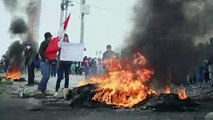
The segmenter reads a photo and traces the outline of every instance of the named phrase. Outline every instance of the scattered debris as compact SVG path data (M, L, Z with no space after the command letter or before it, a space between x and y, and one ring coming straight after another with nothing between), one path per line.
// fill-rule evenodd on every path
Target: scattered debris
M173 94L171 93L169 94L152 95L151 95L144 101L143 101L135 106L141 108L143 110L160 111L192 111L195 109L193 108L199 105L197 104L196 104L189 98L184 99L180 99L177 94Z
M40 110L42 109L43 105L42 101L34 98L29 98L27 101L26 105L26 109L31 111L35 111Z
M173 93L169 94L157 94L159 95L152 94L145 99L147 100L144 100L137 104L132 107L133 108L138 108L143 110L160 111L192 111L194 107L198 106L189 98L184 99L180 99L178 95L179 94L174 94ZM116 106L101 102L95 101L94 102L93 98L95 94L95 89L98 88L94 85L92 84L88 84L86 85L74 88L73 90L70 90L68 95L67 98L71 100L70 105L73 107L80 107L99 108L119 108Z

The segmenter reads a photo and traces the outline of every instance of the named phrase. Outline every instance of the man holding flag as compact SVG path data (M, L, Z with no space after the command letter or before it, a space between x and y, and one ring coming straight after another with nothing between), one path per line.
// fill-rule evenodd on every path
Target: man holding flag
M38 93L40 94L44 93L47 87L47 85L50 75L50 64L51 60L55 59L57 57L57 53L59 50L59 42L62 38L64 35L67 28L70 17L70 14L66 19L63 25L60 30L58 35L52 39L52 37L51 33L47 32L44 36L45 36L45 41L42 42L40 47L39 52L40 55L42 60L41 64L42 78L38 86Z

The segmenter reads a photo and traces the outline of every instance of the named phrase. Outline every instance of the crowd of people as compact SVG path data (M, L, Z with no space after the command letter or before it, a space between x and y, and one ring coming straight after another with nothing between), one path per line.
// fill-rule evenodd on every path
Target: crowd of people
M187 79L187 83L190 85L193 84L199 84L201 85L203 83L209 83L213 76L212 67L212 63L207 60L205 60L203 64L201 64L191 75L190 73Z
M53 59L48 59L45 53L46 49L48 48L49 44L52 39L52 36L50 32L48 32L44 34L44 39L45 39L41 44L38 51L36 51L32 44L28 43L27 42L26 47L24 51L25 61L25 65L27 69L28 79L28 83L25 85L30 86L34 86L35 70L36 68L40 70L41 70L42 77L38 85L37 91L38 89L38 94L44 94L47 88L47 84L50 77L56 77L55 96L57 96L60 88L61 81L65 78L64 87L66 89L68 89L69 85L70 74L77 75L85 75L85 79L86 79L93 76L102 75L107 73L107 69L104 61L109 59L113 57L118 57L118 54L116 52L112 51L112 47L111 45L107 45L106 47L106 51L104 53L102 58L94 58L86 56L84 57L82 61L64 61L60 59L60 55L62 51L59 49L57 57ZM210 63L206 60L193 75L189 75L188 79L188 83L191 84L196 84L197 82L204 83L202 82L208 83L210 80L211 70ZM0 62L0 72L5 73L7 72L9 64L8 59L7 52L2 58ZM67 34L64 34L63 40L60 42L65 43L69 43L69 38ZM64 46L59 46L62 47Z
M117 56L117 53L113 52L112 49L111 45L107 45L107 49L105 53L103 54L103 58L94 58L86 56L84 57L82 61L64 61L60 59L60 55L62 51L59 48L58 54L56 58L50 59L47 57L45 52L50 44L50 43L52 39L52 35L49 31L44 34L44 41L40 44L38 52L31 43L26 43L26 47L23 54L24 54L25 59L24 64L25 65L27 69L28 81L26 85L29 86L34 86L35 70L36 68L40 70L41 72L42 77L38 85L37 92L39 94L44 94L47 88L47 84L50 77L56 77L55 96L57 96L60 88L60 86L62 79L65 79L64 86L65 89L68 89L69 86L70 74L79 75L85 75L86 79L92 76L101 75L105 73L106 72L105 68L103 64L103 61L110 58L112 56ZM1 72L5 74L8 70L8 66L9 66L7 55L4 55L0 63ZM61 43L70 43L69 38L67 34L64 34L63 39L60 43L60 48L63 47Z

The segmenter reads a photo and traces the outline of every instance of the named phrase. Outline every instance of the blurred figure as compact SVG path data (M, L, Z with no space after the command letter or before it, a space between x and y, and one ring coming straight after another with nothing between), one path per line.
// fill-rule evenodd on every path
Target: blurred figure
M51 77L56 77L57 71L57 59L53 59L52 61L51 59Z
M79 74L79 67L80 67L78 63L79 62L75 62L75 74L79 75L77 74Z
M97 75L102 75L104 73L103 68L102 61L99 57L97 64Z
M24 54L26 59L25 62L26 67L27 65L28 73L28 83L25 85L30 86L34 86L34 85L35 71L34 73L36 66L36 60L40 58L36 58L38 57L38 55L35 49L33 49L31 44L29 43L27 43L26 46L25 52Z
M76 66L74 62L71 64L71 74L76 74L76 71L75 73L76 69Z
M94 76L97 75L97 67L96 63L97 65L96 58L92 58L94 59L91 59L90 66L89 70L90 68L90 76Z
M108 62L106 61L112 58L118 58L118 54L116 52L112 51L112 49L111 45L107 45L106 48L107 49L103 54L103 58L102 59L103 63L103 67L104 73L107 73L108 75L107 64L106 62Z
M209 79L209 65L208 60L205 60L204 63L204 79L205 83L208 83Z
M8 69L9 65L9 59L8 50L3 56L3 61L4 73L6 73Z
M87 79L89 75L89 67L90 65L89 60L87 56L85 56L82 63L84 74L85 72L85 78Z
M112 49L111 45L107 45L106 47L106 51L103 53L103 57L102 60L104 61L113 57L116 57L117 59L118 55L116 52L112 51Z
M44 35L45 39L41 44L39 49L39 53L41 58L41 66L40 64L42 74L42 78L38 86L38 94L40 94L44 93L47 88L47 84L50 76L50 59L49 61L45 54L46 49L48 48L49 44L52 39L52 36L50 32L46 32Z

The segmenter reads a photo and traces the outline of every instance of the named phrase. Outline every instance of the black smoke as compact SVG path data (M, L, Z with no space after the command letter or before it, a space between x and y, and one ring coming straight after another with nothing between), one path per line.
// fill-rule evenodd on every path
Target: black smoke
M211 4L206 4L213 1L207 0L140 0L135 8L135 18L134 16L135 24L132 33L128 40L128 51L132 54L139 50L143 53L148 60L150 65L155 71L155 78L163 85L170 80L175 83L185 83L188 74L196 70L203 60L209 58L204 54L204 50L206 52L206 48L210 44L204 44L207 40L205 39L199 39L212 33L211 29L213 25L212 19L213 5ZM199 46L197 44L199 43L203 44ZM213 53L211 51L210 55Z
M39 5L38 3L42 1L38 0L34 1L28 0L30 1L12 0L3 0L3 3L6 10L9 11L12 17L11 23L9 27L9 31L12 36L16 35L15 36L20 38L20 41L16 41L11 44L8 49L8 51L6 55L8 59L9 67L8 71L9 70L16 69L22 70L21 69L23 66L24 61L25 63L24 51L26 47L26 44L31 44L31 47L35 54L36 54L37 48L35 40L33 38L34 29L33 27L37 21L36 14L39 9L38 7ZM21 17L17 17L19 13L25 14L27 17L28 21L26 22L24 18L20 16ZM25 12L22 11L25 9Z
M12 22L10 26L10 31L14 34L19 34L26 33L28 30L27 26L25 22L22 18L15 18Z
M9 47L8 56L9 60L8 58L9 62L9 67L8 71L9 71L15 68L19 70L20 70L23 65L24 61L23 62L24 57L23 54L24 56L23 52L25 48L25 47L24 45L19 42L21 41L17 41L13 42Z

